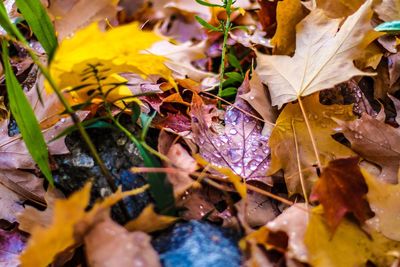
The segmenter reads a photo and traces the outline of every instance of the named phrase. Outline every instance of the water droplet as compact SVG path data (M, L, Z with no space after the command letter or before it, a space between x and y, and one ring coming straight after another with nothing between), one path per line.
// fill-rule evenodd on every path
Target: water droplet
M254 100L256 98L254 96L250 96L249 98L250 100Z
M241 156L242 156L240 152L240 149L234 148L232 148L228 150L228 154L232 162L235 163L239 162L241 160Z
M65 118L61 118L60 122L63 123L67 120Z
M237 134L237 130L236 129L232 129L228 132L232 135L233 135Z

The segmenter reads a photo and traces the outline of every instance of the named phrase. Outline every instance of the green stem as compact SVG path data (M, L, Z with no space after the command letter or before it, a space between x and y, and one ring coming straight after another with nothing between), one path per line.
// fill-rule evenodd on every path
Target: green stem
M224 29L224 35L222 47L221 61L220 68L220 80L218 92L218 96L221 97L222 93L224 79L225 67L225 59L227 47L227 42L229 34L229 32L231 28L231 20L230 18L231 14L231 10L232 0L228 0L225 7L227 15L227 18L225 22ZM220 101L219 103L219 107L221 105Z
M98 154L96 148L90 138L82 124L79 118L75 113L75 112L70 106L59 88L46 67L40 62L40 60L36 54L29 46L25 39L20 32L17 30L13 32L18 39L20 43L22 43L24 47L27 51L34 62L39 68L42 73L49 83L54 92L64 107L67 114L69 114L73 122L77 128L80 133L90 152L96 162L100 168L102 173L105 177L111 189L115 191L117 189L114 183L113 178Z

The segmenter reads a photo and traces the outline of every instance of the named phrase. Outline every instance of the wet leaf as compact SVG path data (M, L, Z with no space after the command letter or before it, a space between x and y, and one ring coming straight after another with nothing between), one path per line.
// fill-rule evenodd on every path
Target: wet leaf
M287 188L290 195L296 193L302 194L299 171L300 167L304 176L306 191L309 192L313 183L318 178L313 167L317 163L305 122L298 103L286 105L276 121L276 125L271 134L269 145L271 148L271 165L267 175L272 175L281 169L284 171L284 175ZM310 122L310 126L315 136L315 140L321 161L323 166L327 166L330 161L337 158L346 158L356 155L349 148L334 140L331 135L335 133L335 128L339 125L331 118L336 118L345 121L350 121L356 118L352 113L352 105L324 105L320 104L318 94L304 98L303 103L307 115ZM295 135L299 149L300 166L298 166L297 161Z
M270 151L267 145L268 137L261 134L262 128L262 122L249 115L256 115L251 107L239 96L249 91L249 81L247 77L239 89L234 108L233 106L228 107L225 116L225 127L216 133L214 129L210 128L206 118L213 112L213 107L204 105L200 97L195 96L192 102L192 108L191 112L192 120L192 129L195 140L199 146L199 152L204 159L213 165L230 168L233 172L247 180L257 180L266 183L270 183L270 179L265 175L269 164L269 155ZM243 114L242 110L247 112ZM235 107L241 108L237 110Z
M284 104L297 99L299 97L309 95L320 90L332 87L341 82L346 81L355 76L368 75L372 74L361 71L354 67L353 61L362 47L364 38L373 29L370 25L370 20L372 13L370 6L373 0L368 0L358 11L346 19L338 31L341 20L330 19L319 9L315 9L297 26L296 45L296 51L294 57L282 56L273 56L257 54L257 71L262 81L268 85L271 95L272 105L277 105L279 109Z
M366 199L368 188L363 176L358 165L359 160L356 156L352 158L332 160L327 167L323 169L322 174L314 186L313 191L310 197L312 201L318 200L324 208L324 214L328 225L333 232L335 231L345 215L352 212L362 225L369 217L370 219L372 212Z
M399 130L392 127L379 120L372 117L365 113L363 113L360 119L350 122L337 121L340 126L338 131L342 132L351 143L351 149L357 153L363 158L380 166L381 170L380 174L378 178L382 181L390 183L398 183L398 172L400 164L400 144L398 141L400 137L400 133Z
M393 185L381 181L366 171L366 170L361 169L368 187L368 191L367 198L372 210L376 215L365 223L388 238L398 241L400 241L400 234L398 230L400 226L400 209L398 203L400 196L400 184Z
M316 208L312 212L305 236L305 241L308 251L308 261L312 266L319 267L354 266L364 266L368 260L377 266L389 266L394 262L395 258L391 255L390 251L398 251L400 248L400 243L388 239L376 232L370 231L369 235L363 231L356 225L347 220L343 220L337 229L336 233L332 236L331 232L323 219L321 209Z

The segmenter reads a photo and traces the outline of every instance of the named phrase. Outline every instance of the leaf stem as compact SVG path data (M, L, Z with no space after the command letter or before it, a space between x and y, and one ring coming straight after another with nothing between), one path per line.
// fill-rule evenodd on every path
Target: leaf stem
M315 138L310 125L306 112L304 107L300 95L297 99L304 119L311 141L312 145L315 155L317 161L317 165L320 170L322 170L322 166L317 147L315 140Z
M297 164L300 178L301 188L302 186L303 195L305 199L306 206L308 207L309 205L308 197L306 189L305 184L303 173L301 167L300 155L297 137L296 131L294 125L294 121L293 118L291 124L294 137L295 146L296 152Z

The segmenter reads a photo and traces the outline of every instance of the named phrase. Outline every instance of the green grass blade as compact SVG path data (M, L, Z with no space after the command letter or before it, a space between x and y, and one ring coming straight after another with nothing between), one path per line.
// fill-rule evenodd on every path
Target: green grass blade
M400 31L400 21L398 20L395 21L385 22L381 24L376 27L375 28L376 31L382 32L386 32L392 34L398 34Z
M11 111L16 121L24 141L29 152L50 184L53 184L53 180L48 161L48 150L39 125L31 106L26 97L21 86L12 70L8 54L8 42L4 40L2 42L2 57L6 83L6 87L10 104Z
M50 60L54 53L57 46L57 40L54 28L52 23L46 11L40 1L41 0L16 0L16 3L23 16L28 23L36 37L43 47L47 54Z

